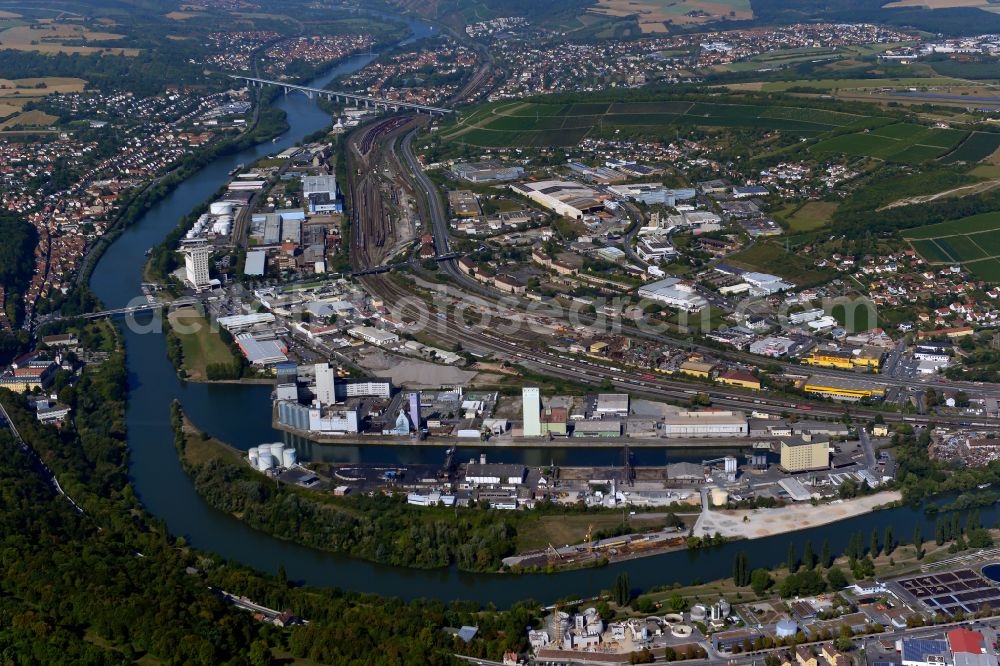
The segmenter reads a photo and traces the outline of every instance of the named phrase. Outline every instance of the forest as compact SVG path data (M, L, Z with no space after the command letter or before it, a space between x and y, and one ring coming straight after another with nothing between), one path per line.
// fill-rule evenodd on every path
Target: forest
M8 664L125 664L149 658L163 664L273 664L294 656L315 663L450 664L456 651L484 657L523 647L523 627L536 623L534 604L528 603L505 612L483 611L476 604L401 601L324 589L303 588L289 581L279 564L274 575L262 574L207 553L194 551L143 510L128 481L124 415L127 378L121 352L98 366L87 366L77 385L63 388L59 397L73 407L75 418L62 429L38 424L23 397L0 389L0 396L15 425L86 514L78 516L64 498L55 495L5 429L0 430L0 538L5 565L0 584L0 654ZM213 589L246 596L272 608L287 609L311 623L285 630L253 620L251 614L228 607ZM478 624L479 636L469 644L460 644L441 627Z

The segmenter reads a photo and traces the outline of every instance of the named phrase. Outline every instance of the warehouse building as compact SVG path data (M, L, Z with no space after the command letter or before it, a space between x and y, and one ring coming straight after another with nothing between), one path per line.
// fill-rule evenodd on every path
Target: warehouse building
M575 219L580 219L589 214L601 211L604 207L603 201L599 199L596 191L581 184L568 181L543 181L514 184L510 186L513 191L561 215Z
M399 339L398 335L372 327L366 326L357 326L349 329L347 333L351 336L373 345L381 347L384 347L398 343Z
M669 438L742 437L749 436L749 426L746 417L740 413L729 411L704 411L698 412L688 411L665 417L663 423L663 436Z
M857 401L863 398L880 399L884 397L885 391L884 385L870 382L821 376L812 376L807 379L803 385L803 391L842 401Z
M587 420L574 422L573 437L620 437L622 430L622 422L616 419L603 419L601 420Z
M828 469L830 464L829 439L825 436L803 431L802 435L782 439L780 447L780 466L787 472L799 472L813 470Z
M597 415L604 416L610 415L621 416L627 415L629 411L629 398L628 394L599 394L595 410Z
M518 485L524 482L527 473L526 466L514 464L480 463L471 463L466 467L465 482L470 485Z
M646 285L640 288L637 293L640 298L645 298L662 303L666 305L690 312L694 312L704 308L709 304L706 299L697 293L694 286L677 278L667 278Z

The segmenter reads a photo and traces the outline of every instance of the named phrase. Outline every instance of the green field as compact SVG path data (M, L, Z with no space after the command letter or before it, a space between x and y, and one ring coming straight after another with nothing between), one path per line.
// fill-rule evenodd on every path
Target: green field
M810 286L828 281L837 274L832 270L817 268L811 260L788 251L776 242L759 242L752 246L727 258L726 262L742 268L773 274L796 283L801 286Z
M979 279L992 282L1000 282L1000 212L992 212L923 227L905 232L906 239L924 260L931 264L961 264Z
M778 211L777 215L788 224L789 230L793 233L807 232L821 228L829 223L838 206L837 202L810 201L799 207L793 204L788 206L785 210Z
M964 234L995 230L1000 228L1000 212L991 212L921 227L905 231L903 235L907 240L922 239L931 239Z
M940 162L947 163L964 162L973 163L987 158L1000 148L1000 133L974 132L954 150L942 158Z
M666 100L650 102L584 102L568 104L558 104L527 102L507 102L484 106L467 115L460 116L454 123L441 129L441 136L447 141L481 147L573 145L593 130L645 128L651 130L679 125L744 128L785 131L807 137L816 136L833 129L859 126L873 119L865 116L804 107ZM887 148L896 146L896 141L886 138Z
M820 141L810 149L813 153L819 155L843 153L849 155L870 157L890 161L914 164L939 158L951 151L964 140L968 133L959 130L930 128L910 123L895 123L867 131L841 135Z

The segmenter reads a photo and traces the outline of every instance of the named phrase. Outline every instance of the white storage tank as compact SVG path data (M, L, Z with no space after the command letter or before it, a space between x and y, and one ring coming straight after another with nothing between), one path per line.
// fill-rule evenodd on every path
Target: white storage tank
M260 452L258 462L258 469L261 471L266 471L272 469L274 466L274 459L269 451L267 452Z
M796 622L786 619L778 622L776 626L776 636L779 638L784 638L793 637L797 634L798 628Z
M248 457L250 464L256 467L258 463L259 459L259 451L258 447L251 447L248 451Z
M234 207L232 203L226 202L214 202L210 204L210 214L215 215L225 215L232 214Z
M282 465L287 468L291 468L296 464L297 460L297 451L293 448L285 448L282 453Z
M703 621L706 619L708 610L704 604L695 604L690 611L691 621Z

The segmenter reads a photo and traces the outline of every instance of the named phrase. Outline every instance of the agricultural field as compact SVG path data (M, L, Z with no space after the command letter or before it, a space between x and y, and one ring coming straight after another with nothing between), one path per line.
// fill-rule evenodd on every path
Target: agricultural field
M904 236L916 252L930 264L961 264L981 279L993 282L1000 281L1000 212L991 212L923 227L907 231Z
M958 162L975 163L990 157L1000 148L1000 133L974 132L954 150L941 159L941 163L954 163Z
M789 231L793 233L809 232L821 228L829 223L838 206L837 202L809 201L800 207L793 204L782 210L777 212L777 216L788 224Z
M57 121L58 117L51 115L39 110L33 110L25 112L19 113L8 119L0 124L0 130L6 130L13 127L23 126L24 127L46 127Z
M837 128L860 126L871 119L861 115L800 107L665 100L653 102L633 102L560 104L511 102L485 106L466 116L460 116L454 125L443 128L441 136L448 141L482 147L573 145L596 128L611 129L659 128L676 125L748 128L785 131L809 137Z
M868 131L842 135L821 141L812 147L811 151L818 155L843 154L869 157L890 161L914 164L935 159L952 151L966 138L967 133L961 130L929 128L911 123L896 123Z
M724 19L731 20L748 20L754 18L750 0L598 0L597 5L588 9L589 13L618 18L630 16L635 17L643 34L667 32L667 24L688 25L708 23Z
M88 42L108 42L123 39L125 35L101 30L93 30L78 22L72 21L58 21L51 19L42 19L27 25L15 25L0 32L0 48L51 54L59 53L88 55L93 54L136 56L139 50L132 48L117 48L101 46L88 46Z

